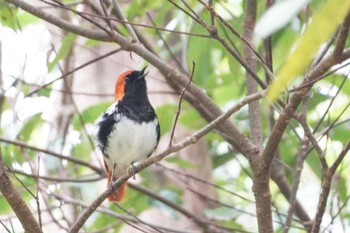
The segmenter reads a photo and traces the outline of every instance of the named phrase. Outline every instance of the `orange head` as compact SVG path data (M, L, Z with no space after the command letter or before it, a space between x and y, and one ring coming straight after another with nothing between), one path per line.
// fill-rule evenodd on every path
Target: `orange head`
M144 73L147 67L146 65L141 71L131 70L126 71L119 75L119 76L116 82L115 89L115 101L119 101L125 98L135 97L139 96L142 97L147 96L147 91L145 79L146 74Z

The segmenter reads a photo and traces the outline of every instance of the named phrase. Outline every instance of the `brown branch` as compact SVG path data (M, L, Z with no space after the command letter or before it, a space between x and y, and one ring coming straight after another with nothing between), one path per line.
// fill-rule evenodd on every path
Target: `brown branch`
M262 167L257 163L250 163L253 174L253 190L256 202L256 212L259 232L273 232L272 217L272 201L269 187L270 175L270 169L266 169ZM252 72L256 73L256 62L254 54L251 49L247 44L251 44L253 40L253 35L256 18L257 4L255 0L247 0L245 8L246 15L244 21L244 37L247 42L244 48L244 56L246 64L248 65ZM263 139L262 134L261 113L259 101L256 101L249 104L249 120L252 142L258 147L262 147L262 143ZM246 72L246 77L247 95L258 92L258 84L252 75L248 72Z
M296 117L296 118L304 129L304 132L308 139L311 143L313 147L316 151L318 155L321 162L322 168L324 173L328 168L328 165L326 160L325 158L325 154L324 152L318 143L313 133L309 127L306 121L307 120L302 117Z
M306 157L307 159L308 152L308 148L309 140L304 139L302 142L298 156L296 164L296 168L294 173L293 175L294 179L290 197L289 200L289 206L287 215L283 229L283 233L288 233L291 225L294 212L296 207L297 201L297 194L299 187L300 183L300 179L304 164Z
M294 93L289 102L282 113L277 120L273 128L270 136L266 144L266 146L262 154L262 158L259 164L261 171L257 172L257 176L262 178L259 181L259 187L256 188L262 188L264 178L268 182L262 171L270 171L274 157L283 135L288 125L290 120L293 116L297 108L312 86L310 85ZM329 55L316 66L305 78L301 85L304 85L304 83L308 83L322 75L330 69L334 65L339 62L331 55ZM348 49L343 52L342 59L343 61L345 57L350 57L350 50ZM267 196L268 189L265 188L265 190L259 190ZM261 198L260 196L256 196L256 198ZM268 206L265 207L268 208Z
M256 145L260 147L262 146L263 137L262 136L262 130L261 117L260 102L256 101L249 104L249 110L248 108L249 115L249 119L251 134L252 142ZM251 44L253 40L253 35L256 19L256 14L257 8L256 4L257 4L255 0L246 0L246 13L244 21L244 38L246 39L247 43ZM256 73L256 62L254 54L250 48L245 45L244 50L244 57L247 64L254 73ZM250 73L246 72L246 78L247 94L249 95L258 92L258 86L254 79Z
M194 61L192 61L192 72L187 86L182 90L180 95L179 97L179 101L177 110L174 121L170 137L169 144L168 146L170 146L172 145L175 132L176 127L177 125L178 119L180 115L181 110L181 106L183 101L184 96L189 87L192 82L195 70L195 65L196 65Z
M22 225L22 226L27 233L38 233L42 232L40 227L30 210L23 200L15 187L14 187L5 170L5 166L2 158L1 147L0 149L0 190L3 195L15 213Z
M128 216L120 214L108 208L106 208L102 206L101 206L96 209L97 212L110 216L111 216L122 221L127 222L140 223L139 220L138 220L131 216ZM57 194L53 194L57 200L62 201L64 203L78 205L85 208L89 208L91 206L90 205L80 200L74 199L69 197L65 197ZM146 223L145 222L146 226L151 226L167 232L182 233L192 233L189 231L179 230L167 228L163 226L150 223Z
M59 18L53 15L47 13L41 10L40 8L32 6L32 5L25 2L21 0L4 0L22 9L23 10L28 12L39 18L41 18L46 21L60 28L74 33L81 36L92 39L102 41L113 41L113 39L104 32L103 31L91 30L83 28L77 25L75 25L65 20Z
M340 28L339 34L338 36L338 40L334 50L333 53L334 58L340 63L342 60L342 56L345 46L347 40L349 35L350 19L350 14L348 14Z
M322 220L324 214L326 209L327 201L330 191L333 177L336 171L336 170L347 154L349 152L350 148L350 141L348 141L348 142L339 155L336 160L328 170L327 170L322 183L322 189L319 200L316 214L314 224L312 228L312 233L319 233L320 231L320 227Z
M132 51L139 55L159 69L159 70L164 76L172 87L176 90L180 90L188 84L188 77L169 66L166 62L144 48L143 46L136 43L132 43L126 38L115 33L112 39L124 49L128 51ZM189 95L184 96L202 115L207 121L211 121L223 113L222 112L203 91L191 83L188 90ZM246 156L252 158L260 151L234 125L229 122L225 122L217 126L219 130L226 132L227 135L230 135L230 143ZM63 24L65 25L64 29L83 36L90 38L91 35L86 33L81 34L81 27L69 24L69 23L59 18L42 11L38 8L36 8L20 0L5 0L36 16L41 18L59 27ZM112 40L108 36L100 39L101 41Z
M101 204L105 199L108 196L115 190L123 183L124 183L135 174L155 163L161 160L168 155L172 153L180 150L187 146L195 143L222 122L228 119L232 114L240 109L247 104L251 102L261 98L265 95L265 91L262 91L250 96L245 97L244 99L230 108L224 113L206 126L193 134L182 141L169 147L163 152L144 161L137 165L133 169L133 174L127 174L121 177L111 185L109 189L102 193L79 217L73 225L69 231L69 233L74 233L79 231L86 221L91 215ZM204 227L205 230L208 225L201 225L204 223L200 222L198 226Z

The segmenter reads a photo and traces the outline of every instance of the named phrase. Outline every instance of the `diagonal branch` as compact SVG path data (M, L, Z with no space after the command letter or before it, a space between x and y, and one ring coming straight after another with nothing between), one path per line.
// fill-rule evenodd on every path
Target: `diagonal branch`
M140 171L161 160L168 155L174 152L178 151L187 146L195 143L201 138L211 131L219 124L228 119L233 113L237 111L250 102L255 101L261 98L265 95L266 91L262 91L253 95L245 97L244 99L230 108L224 113L206 126L180 142L169 147L165 151L142 162L133 168L133 174L127 174L121 177L115 182L92 203L79 217L70 229L68 233L74 233L78 232L92 214L101 204L105 199L108 196L115 190L123 183L125 182L135 174L139 173ZM206 228L207 221L202 222L195 222L200 226Z
M314 224L312 228L312 233L316 233L320 232L320 228L322 220L324 214L326 209L327 201L330 191L333 177L338 167L348 153L350 149L350 142L349 140L335 161L326 172L324 179L322 183L322 189L319 200L316 214Z
M15 187L14 187L5 170L5 166L2 157L1 148L0 150L0 190L3 195L15 213L22 225L24 229L27 233L38 233L42 232L42 231L30 210L23 200Z

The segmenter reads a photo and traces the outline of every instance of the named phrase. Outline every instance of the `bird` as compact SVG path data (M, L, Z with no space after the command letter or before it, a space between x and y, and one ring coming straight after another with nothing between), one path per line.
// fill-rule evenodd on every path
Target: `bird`
M146 80L147 73L145 73L147 65L141 70L128 70L120 74L116 81L114 92L114 103L97 119L97 134L96 136L98 145L103 155L103 159L108 178L107 187L111 185L112 181L116 181L120 176L124 175L134 167L134 163L142 161L148 158L153 153L157 146L160 138L160 125L155 111L148 98ZM125 182L114 192L106 198L111 202L120 202L125 198L126 194L127 183Z

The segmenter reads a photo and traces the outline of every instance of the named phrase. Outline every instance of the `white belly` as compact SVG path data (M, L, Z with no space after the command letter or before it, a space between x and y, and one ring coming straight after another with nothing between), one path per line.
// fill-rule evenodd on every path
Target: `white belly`
M126 118L122 117L119 122L115 125L113 130L108 138L108 142L106 150L107 154L109 158L105 160L108 162L109 167L113 167L115 163L119 166L125 167L129 167L131 163L144 160L152 153L156 146L157 142L157 133L156 129L157 123L157 119L147 123L137 123Z

